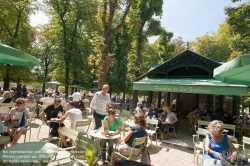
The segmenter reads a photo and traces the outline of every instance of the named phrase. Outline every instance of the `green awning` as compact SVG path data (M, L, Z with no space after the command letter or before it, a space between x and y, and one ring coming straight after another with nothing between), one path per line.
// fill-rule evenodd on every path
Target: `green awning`
M155 91L168 92L193 93L196 94L207 94L228 95L246 95L247 90L247 86L243 85L240 85L223 83L215 79L199 78L147 78L149 79L144 79L133 83L133 90Z

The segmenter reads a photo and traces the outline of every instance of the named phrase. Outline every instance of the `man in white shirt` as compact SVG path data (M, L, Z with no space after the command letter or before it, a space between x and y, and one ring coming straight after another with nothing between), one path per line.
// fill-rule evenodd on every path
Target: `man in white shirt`
M90 104L90 107L94 117L95 121L95 129L99 129L102 126L101 121L102 120L104 119L106 112L106 108L107 104L111 106L112 104L112 103L110 99L110 95L106 92L108 92L110 88L109 85L105 84L102 87L102 91L100 91L96 92Z
M42 97L40 100L40 102L43 102L42 108L44 109L49 105L54 103L54 98L52 97L52 93L48 93L47 96L48 97Z
M82 98L80 91L81 90L77 90L77 92L73 93L72 96L73 102L78 102L83 99Z
M137 104L137 107L135 109L135 114L138 114L145 115L145 113L142 109L141 106L142 108L142 102L139 101Z
M80 120L82 120L82 113L80 109L75 108L75 103L73 102L68 102L70 103L66 106L68 106L68 110L65 114L61 119L55 119L55 121L59 123L63 123L68 117L70 121L70 127L73 129L75 129L76 122ZM64 148L65 147L67 146L67 143L64 136L60 135L60 132L59 134L62 140Z
M80 103L78 102L82 100L82 96L81 95L80 90L76 90L78 91L72 94L72 99L74 103L75 101L75 106L76 108L80 108Z

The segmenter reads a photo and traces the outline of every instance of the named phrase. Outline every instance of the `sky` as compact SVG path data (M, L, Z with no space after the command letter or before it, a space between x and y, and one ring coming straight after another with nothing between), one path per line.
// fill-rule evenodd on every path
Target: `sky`
M204 35L208 32L217 32L219 25L225 21L226 16L224 13L224 6L235 6L248 1L249 0L241 0L241 2L233 3L229 0L164 0L163 13L161 20L162 25L166 30L175 33L173 38L177 38L179 36L183 37L183 41L192 41L196 39L196 37L200 37ZM31 25L34 26L42 24L48 23L48 18L41 11L35 15L31 16ZM157 37L151 37L149 40L150 43L154 42Z
M226 17L224 13L224 6L235 6L247 1L249 0L243 0L239 3L232 3L231 0L164 0L163 15L161 21L162 25L166 30L174 33L174 38L181 36L184 41L192 41L199 37L204 35L208 32L217 31L220 24L224 22ZM155 40L155 38L151 38L150 41L151 42Z

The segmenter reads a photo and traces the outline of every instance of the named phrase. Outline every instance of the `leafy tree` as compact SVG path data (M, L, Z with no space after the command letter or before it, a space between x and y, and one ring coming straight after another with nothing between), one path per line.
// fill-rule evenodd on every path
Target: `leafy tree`
M211 32L213 33L208 33L205 35L201 37L197 37L196 40L197 41L191 42L191 50L216 61L220 62L224 62L228 60L232 51L230 47L231 36L230 36L229 32L229 28L227 24L221 24L217 32L218 33Z
M115 34L119 32L125 23L126 18L129 12L133 0L112 0L108 1L104 0L100 0L100 6L98 10L98 14L96 15L97 21L100 26L100 29L93 33L94 38L93 39L94 51L95 53L90 59L96 63L95 73L97 74L98 72L98 89L100 90L103 84L105 84L107 76L108 69L113 65L114 60L112 56L109 51L111 41Z
M31 44L35 39L35 30L30 26L29 25L29 14L30 14L36 10L36 6L32 3L35 2L31 0L15 1L11 1L1 0L0 3L0 9L1 13L0 18L0 37L3 43L22 50L28 52L32 49ZM9 88L11 66L9 64L7 65L6 66L6 75L4 79L4 85L3 89L6 90Z
M161 16L163 11L162 10L163 0L139 0L133 8L133 10L130 16L131 27L134 35L135 37L134 41L132 43L132 47L135 49L132 49L130 54L129 55L129 65L128 63L130 81L132 81L133 82L135 78L140 76L145 71L142 71L142 54L144 49L144 45L147 41L147 37L158 35L162 32L161 24L157 17ZM134 109L138 100L138 91L134 91L133 96L132 109Z
M39 66L34 69L35 73L34 73L36 77L38 82L42 83L42 94L46 93L45 92L45 84L48 80L49 82L51 77L51 72L53 71L55 67L54 63L54 59L56 55L56 35L53 30L52 25L48 24L46 25L44 25L37 39L38 40L38 44L37 45L33 51L34 56L36 56L39 60L40 58L40 66Z
M232 36L232 42L231 47L234 51L234 52L231 57L232 58L233 58L238 55L244 53L249 53L250 49L250 34L249 30L250 22L250 2L245 2L247 3L244 3L235 7L227 7L225 8L225 12L228 16L226 19L227 24L228 22L230 33Z
M57 36L58 46L57 51L58 55L58 59L63 59L63 63L58 63L64 68L65 72L65 78L64 76L66 86L65 89L66 95L68 95L68 88L70 77L70 70L72 62L76 62L74 60L83 54L77 54L80 52L80 48L78 44L82 32L82 28L86 22L90 22L90 15L95 12L95 10L97 7L95 1L70 0L60 1L62 0L46 0L45 2L49 8L47 12L51 14L52 19L51 22L54 27L55 32Z
M125 25L122 30L118 33L114 35L114 37L111 42L110 47L110 52L113 56L115 60L115 62L113 66L109 68L107 75L107 81L108 83L111 87L110 93L115 92L117 92L117 94L120 94L120 92L123 92L123 98L125 101L125 93L128 88L127 79L126 77L127 73L128 54L131 49L131 45L132 39L131 33L129 33L129 28Z

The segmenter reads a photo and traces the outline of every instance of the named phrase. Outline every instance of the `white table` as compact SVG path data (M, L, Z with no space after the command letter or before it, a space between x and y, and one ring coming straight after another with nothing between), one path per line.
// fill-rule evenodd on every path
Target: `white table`
M103 135L101 131L102 130L93 130L90 132L90 136L95 137L93 138L104 139L116 139L120 138L121 135L119 134L113 136L107 135Z
M93 130L90 132L90 136L91 136L100 140L100 143L101 149L104 142L104 140L108 139L117 140L119 139L121 135L119 134L111 136L109 135L103 135L101 131L102 130ZM112 145L114 144L110 145L106 148L109 149L110 146L114 146ZM102 151L105 150L106 152L106 149L102 149ZM102 154L101 152L100 155ZM110 130L109 132L111 132Z
M6 163L30 163L31 165L35 162L39 162L43 165L46 165L54 160L59 150L59 147L54 144L46 142L26 142L28 143L23 143L14 145L7 148L1 151L0 152L0 158L1 162Z
M206 166L224 166L222 165L220 160L210 159L205 159L207 160L203 160L203 165Z

